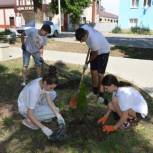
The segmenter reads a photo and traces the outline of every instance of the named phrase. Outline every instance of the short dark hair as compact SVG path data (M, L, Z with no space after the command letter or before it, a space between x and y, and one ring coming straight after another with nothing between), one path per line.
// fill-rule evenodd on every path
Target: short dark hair
M42 29L48 33L51 33L51 30L50 25L46 24L42 24L44 25L40 28Z
M78 28L75 32L75 34L76 40L81 41L83 37L87 34L87 31L86 30L82 28Z
M54 84L58 84L58 79L56 75L45 74L45 76L44 74L42 79L43 83L45 80L48 85Z

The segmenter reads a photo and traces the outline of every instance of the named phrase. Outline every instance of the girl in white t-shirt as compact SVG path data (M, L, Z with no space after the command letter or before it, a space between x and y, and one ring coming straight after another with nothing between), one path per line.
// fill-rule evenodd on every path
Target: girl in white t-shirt
M130 119L133 118L133 119L137 119L137 114L140 114L142 118L145 118L147 116L148 112L148 107L146 102L142 95L141 95L139 91L132 87L130 83L124 82L119 82L115 76L110 74L109 74L105 76L102 81L102 85L103 85L106 92L112 93L112 101L108 103L108 110L106 114L101 118L98 121L98 123L106 124L105 123L108 119L109 116L111 112L116 112L118 115L120 119L119 120L115 125L107 125L103 126L102 130L107 133L116 131L117 130L125 123Z
M49 138L51 138L51 136L53 133L53 131L41 123L41 121L48 121L55 117L57 117L58 124L61 125L65 125L65 123L64 119L60 113L59 114L59 110L55 105L53 101L54 101L56 96L56 91L55 93L54 89L57 85L57 82L58 80L55 74L52 74L51 69L50 69L48 73L41 78L38 78L32 81L26 85L20 93L18 99L18 105L19 113L26 119L22 120L22 122L23 124L31 129L35 130L40 128L45 135Z

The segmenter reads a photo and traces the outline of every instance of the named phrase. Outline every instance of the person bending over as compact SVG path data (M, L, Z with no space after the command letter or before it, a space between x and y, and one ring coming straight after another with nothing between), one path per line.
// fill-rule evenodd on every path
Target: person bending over
M87 98L90 98L91 96L98 97L102 97L98 99L98 102L104 102L103 95L103 88L101 84L102 79L105 72L109 56L110 48L110 46L108 42L104 36L99 32L94 29L90 26L86 24L76 30L75 34L76 40L80 41L81 42L86 42L86 43L88 47L91 51L90 55L89 60L86 64L86 69L89 62L90 64L90 68L92 80L92 92L87 95Z
M148 107L147 103L144 98L140 93L140 92L133 87L132 87L130 83L124 82L119 82L115 76L110 74L109 74L103 77L102 84L104 88L104 90L110 93L112 93L112 101L108 103L107 108L108 106L108 109L105 115L98 120L98 123L105 124L108 119L108 118L111 113L111 112L115 112L118 114L119 118L119 119L115 125L104 125L102 128L103 131L109 133L109 132L113 132L121 128L122 126L123 125L128 122L129 119L137 119L138 116L142 117L140 118L144 118L147 116L148 112Z
M49 138L53 133L52 129L49 128L42 124L42 121L47 121L47 122L53 118L56 117L59 125L65 125L65 123L64 119L60 113L59 114L59 109L55 106L54 102L56 95L56 91L55 93L54 89L57 85L58 80L56 76L57 75L52 74L51 70L48 71L51 71L47 74L46 74L41 78L40 78L33 80L26 85L22 90L19 95L18 100L18 108L19 112L25 119L22 120L22 124L30 128L31 129L35 130L40 128L43 133Z
M45 24L40 28L42 29L31 28L24 31L21 35L21 39L23 54L23 71L22 69L23 77L23 81L21 85L24 86L26 85L28 78L27 79L28 72L28 68L31 55L32 56L34 60L36 68L37 75L39 78L42 74L42 64L41 57L43 57L43 48L46 44L47 40L47 33L48 35L51 31L51 29L49 25Z

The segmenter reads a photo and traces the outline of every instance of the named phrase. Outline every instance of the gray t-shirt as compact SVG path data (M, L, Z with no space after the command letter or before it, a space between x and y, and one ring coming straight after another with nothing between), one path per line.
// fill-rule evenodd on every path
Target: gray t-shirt
M45 36L40 36L38 32L38 29L32 28L28 29L25 31L26 36L25 41L25 46L27 51L31 53L34 53L39 52L40 48L44 46L45 44L46 46L47 41L47 37Z

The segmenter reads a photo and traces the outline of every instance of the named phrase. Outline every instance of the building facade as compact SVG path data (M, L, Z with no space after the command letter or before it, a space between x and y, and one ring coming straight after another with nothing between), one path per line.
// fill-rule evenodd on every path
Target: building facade
M127 1L120 0L119 17L119 23L118 25L123 29L130 29L131 27L135 27L135 26L148 28L152 30L153 30L153 21L152 23L153 15L153 0L125 0Z
M4 1L0 1L0 27L1 29L12 28L19 27L23 25L24 25L30 21L34 19L33 2L32 0L2 0Z

